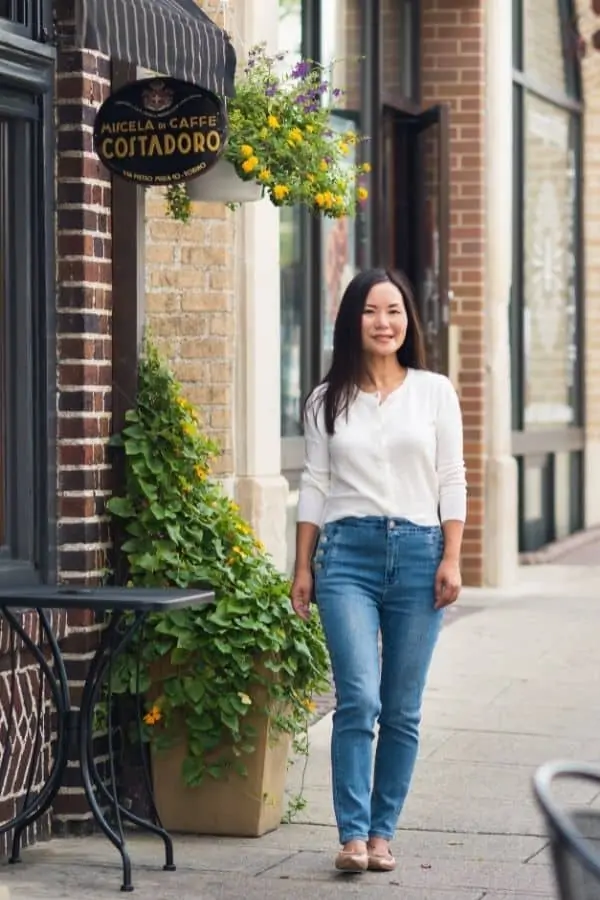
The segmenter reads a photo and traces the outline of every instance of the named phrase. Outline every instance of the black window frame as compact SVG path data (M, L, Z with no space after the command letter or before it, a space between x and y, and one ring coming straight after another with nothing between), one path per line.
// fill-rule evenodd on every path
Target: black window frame
M572 512L572 530L583 528L584 480L582 460L585 442L584 415L585 379L584 350L585 346L583 212L583 123L584 107L581 76L574 25L576 18L573 0L555 0L560 23L566 87L563 93L544 84L527 72L525 46L525 13L524 0L513 1L513 266L510 308L512 403L512 451L519 466L519 548L521 552L531 551L556 538L554 526L555 460L557 454L568 453L572 456L572 486L575 496L571 498L571 506L580 510L579 522ZM527 96L533 96L568 113L574 129L576 191L574 241L575 269L575 304L577 355L574 395L575 424L551 429L525 429L525 345L524 341L525 195L525 121ZM525 474L528 469L542 468L542 519L527 522L525 506ZM548 515L552 522L544 521Z
M5 222L9 227L4 285L4 305L5 353L3 402L6 419L4 434L4 545L0 550L0 586L14 586L56 579L56 349L54 214L55 165L54 101L55 49L47 43L52 13L50 0L28 0L29 31L39 39L33 40L0 18L0 120L15 152L7 163L14 193L0 196Z

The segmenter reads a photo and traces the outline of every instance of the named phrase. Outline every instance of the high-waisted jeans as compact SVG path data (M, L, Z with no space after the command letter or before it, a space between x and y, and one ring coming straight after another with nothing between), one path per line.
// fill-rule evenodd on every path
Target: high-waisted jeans
M440 526L419 526L402 519L366 517L344 519L327 524L322 530L314 557L315 593L331 659L336 695L331 754L334 807L341 843L373 837L392 839L408 792L417 756L423 689L444 614L434 609L435 574L443 554L443 536ZM371 762L376 723L379 728L374 770ZM381 670L378 643L379 633L382 644Z

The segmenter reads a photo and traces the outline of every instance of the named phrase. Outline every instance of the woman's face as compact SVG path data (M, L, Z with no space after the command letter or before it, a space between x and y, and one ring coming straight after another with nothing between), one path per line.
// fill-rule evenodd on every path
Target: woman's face
M408 324L406 309L403 296L396 286L389 282L383 282L374 286L370 291L367 297L362 317L362 343L363 351L370 355L380 357L396 354L404 342Z

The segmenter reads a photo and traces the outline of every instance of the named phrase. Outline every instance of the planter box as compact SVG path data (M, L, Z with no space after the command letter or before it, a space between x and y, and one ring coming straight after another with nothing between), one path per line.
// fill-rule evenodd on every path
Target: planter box
M291 740L289 735L279 735L272 739L270 718L258 710L264 705L264 692L257 690L253 695L257 710L251 710L245 720L256 730L255 752L238 758L248 771L244 778L233 771L219 780L207 776L199 787L190 787L183 780L181 772L187 749L185 737L165 751L152 750L152 771L154 798L158 812L165 828L172 832L240 837L259 837L279 827L284 810L284 797ZM154 675L158 682L168 674L169 666L164 664L154 667Z
M263 187L254 180L245 181L239 178L233 164L224 159L220 159L214 166L204 173L186 183L187 192L190 199L194 202L214 202L233 203L254 202L260 200L263 195Z

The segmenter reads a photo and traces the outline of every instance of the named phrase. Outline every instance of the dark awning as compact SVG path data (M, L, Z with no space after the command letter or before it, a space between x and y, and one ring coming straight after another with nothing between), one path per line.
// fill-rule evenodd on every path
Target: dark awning
M158 73L194 83L222 96L233 96L236 59L234 50L227 35L191 0L79 0L80 17L78 30L83 46L97 50L116 59L134 64Z

